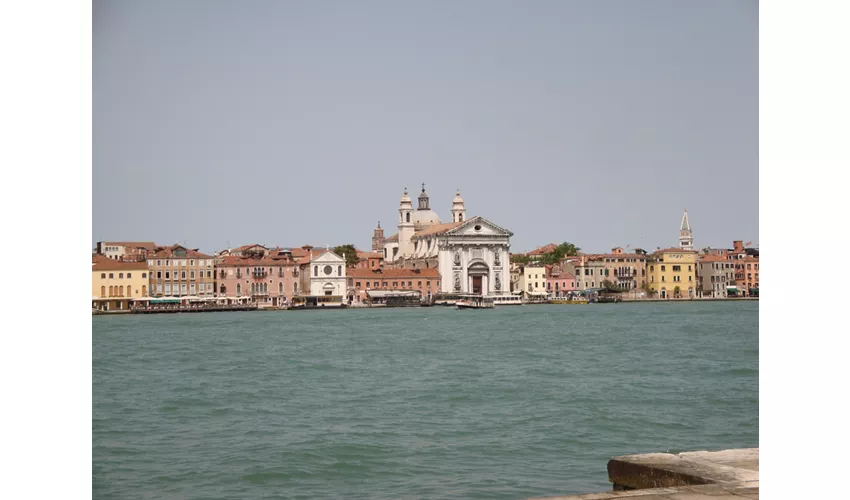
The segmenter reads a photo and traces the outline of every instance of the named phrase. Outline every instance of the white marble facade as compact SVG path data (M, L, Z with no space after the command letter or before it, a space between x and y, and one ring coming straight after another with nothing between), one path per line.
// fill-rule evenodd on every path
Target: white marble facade
M310 296L344 296L346 291L346 264L344 258L328 250L316 258L312 259L310 263Z
M425 237L426 241L433 239L438 253L438 267L442 278L441 285L441 292L451 294L460 293L464 294L471 293L486 295L497 295L510 294L510 268L509 253L511 232L496 225L481 217L476 216L461 223L456 227L430 237Z

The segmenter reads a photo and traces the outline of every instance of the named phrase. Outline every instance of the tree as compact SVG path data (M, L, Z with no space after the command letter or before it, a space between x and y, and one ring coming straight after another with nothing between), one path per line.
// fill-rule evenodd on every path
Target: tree
M674 294L674 297L678 298L680 295L680 291L681 291L679 286L675 286L673 290Z
M355 267L359 261L356 248L351 244L347 244L338 246L333 249L334 253L345 258L347 267Z
M620 287L615 283L607 279L602 281L602 288L610 290L620 290Z

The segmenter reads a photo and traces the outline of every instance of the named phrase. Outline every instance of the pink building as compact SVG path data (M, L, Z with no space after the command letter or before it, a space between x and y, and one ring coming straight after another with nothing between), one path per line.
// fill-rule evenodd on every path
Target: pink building
M568 292L576 290L576 279L574 275L567 271L562 269L561 266L546 266L545 283L546 281L546 290L551 296L558 297L566 296Z
M294 295L298 295L302 290L299 280L300 273L298 265L289 257L276 258L272 256L224 256L216 264L216 291L219 297L223 296L232 297L250 297L262 307L279 307L288 303Z

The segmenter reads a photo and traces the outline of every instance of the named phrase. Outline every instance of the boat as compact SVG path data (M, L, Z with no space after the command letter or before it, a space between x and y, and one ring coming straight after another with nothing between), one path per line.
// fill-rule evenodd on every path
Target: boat
M491 309L495 307L495 302L493 297L487 297L475 295L471 295L467 296L464 296L455 301L456 309Z
M518 295L504 295L498 296L498 295L494 297L494 305L498 306L513 305L523 305L522 297Z
M575 294L571 294L567 296L552 298L548 300L548 304L581 304L579 305L589 304L588 299L581 295Z

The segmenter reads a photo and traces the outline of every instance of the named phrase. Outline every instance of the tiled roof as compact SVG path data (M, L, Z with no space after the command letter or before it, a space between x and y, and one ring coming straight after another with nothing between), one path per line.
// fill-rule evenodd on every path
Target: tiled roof
M673 247L669 248L668 248L657 250L651 253L698 253L694 250L687 250L679 248Z
M358 249L357 254L358 258L362 260L362 259L377 258L382 258L382 254L377 252L367 252L359 251Z
M123 271L130 270L147 270L148 266L146 261L137 262L114 260L102 255L92 255L92 271L100 271L119 270Z
M384 239L385 243L388 242L398 242L398 233L396 233L392 235Z
M464 223L463 221L461 222L457 222L441 224L434 224L430 226L424 230L414 234L411 240L415 240L421 237L444 233L459 226Z
M120 242L108 241L110 242L103 241L102 245L131 247L132 248L144 248L148 250L152 251L156 248L156 244L153 242Z
M554 251L557 247L557 244L551 243L540 247L539 247L527 253L526 255L542 255L550 253Z
M352 278L386 279L399 278L440 278L439 270L435 268L415 269L383 269L379 271L365 268L354 268L347 271L347 277Z
M179 245L173 245L173 246L162 248L155 253L152 257L159 258L175 258L174 251L181 248L185 250L185 257L176 257L179 258L194 258L211 259L214 257L198 252L198 249L189 249Z
M245 266L249 267L256 266L295 266L294 262L288 259L280 258L265 257L256 259L254 258L238 256L228 256L221 258L220 262L216 263L216 267L241 267Z

